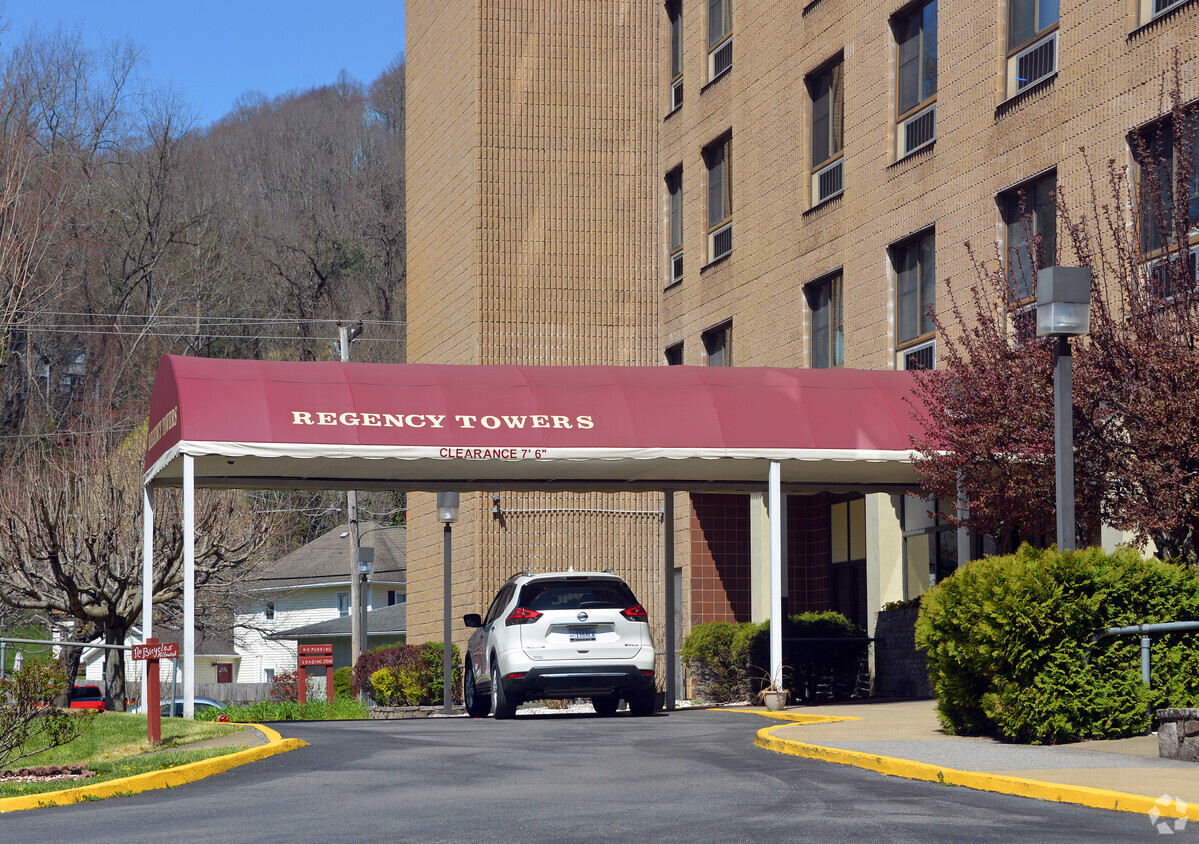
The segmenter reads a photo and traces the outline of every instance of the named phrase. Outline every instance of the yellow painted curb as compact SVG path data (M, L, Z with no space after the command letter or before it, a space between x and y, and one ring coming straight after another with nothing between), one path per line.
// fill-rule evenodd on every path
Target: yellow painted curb
M862 720L859 716L848 716L816 715L781 711L722 708L715 708L714 711L718 711L757 715L776 720L781 720L801 724L816 724Z
M782 724L758 730L754 743L758 747L780 753L858 767L887 775L1050 801L1077 804L1096 808L1146 814L1155 808L1161 817L1185 817L1190 820L1199 820L1199 805L1189 805L1184 813L1177 810L1173 801L1166 803L1154 798L1090 787L1051 783L1005 775L964 771L892 757L820 746L774 737L773 732L786 726Z
M166 769L74 788L16 797L0 798L0 814L34 808L65 805L115 796L124 796L156 789L171 788L208 777L247 763L306 746L308 742L293 738L284 739L277 731L260 724L246 724L259 730L267 739L267 744L213 758Z

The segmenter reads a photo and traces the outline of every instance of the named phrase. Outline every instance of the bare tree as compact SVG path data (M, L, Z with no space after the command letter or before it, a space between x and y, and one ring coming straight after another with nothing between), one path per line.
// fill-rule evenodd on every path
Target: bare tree
M74 440L70 454L58 451L42 455L29 454L0 481L0 601L14 607L58 613L99 629L106 644L123 644L130 627L139 621L142 610L140 445L145 431L110 452L97 437ZM270 525L248 515L237 493L208 493L196 496L196 585L224 591L243 574L272 537ZM153 603L165 604L183 595L183 541L180 503L176 496L160 495L154 537ZM111 708L124 709L124 660L122 651L111 651L105 663L106 694Z

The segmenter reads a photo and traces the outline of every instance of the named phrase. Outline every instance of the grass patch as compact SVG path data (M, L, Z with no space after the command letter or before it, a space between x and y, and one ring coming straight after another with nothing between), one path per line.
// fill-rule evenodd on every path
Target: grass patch
M354 699L338 697L331 706L324 699L307 701L302 707L296 701L260 701L243 706L231 706L216 710L205 710L196 714L197 719L213 720L223 713L233 722L256 723L271 721L361 720L369 717L368 708Z
M97 773L96 777L79 780L60 780L38 783L10 783L0 784L0 798L21 796L59 791L171 768L228 754L243 749L239 747L223 747L191 750L179 750L103 762L89 763L89 767Z
M98 714L79 737L65 745L47 750L13 764L19 767L32 767L41 765L85 764L99 772L99 765L137 756L152 750L157 751L231 734L243 729L240 725L162 718L161 723L162 743L154 748L148 743L146 716L119 712L104 712Z

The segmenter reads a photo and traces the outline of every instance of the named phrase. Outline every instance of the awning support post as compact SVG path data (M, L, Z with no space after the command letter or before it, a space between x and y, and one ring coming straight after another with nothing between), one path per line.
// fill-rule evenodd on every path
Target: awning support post
M183 591L183 718L194 719L195 675L195 475L194 458L190 455L183 455L183 550L184 556Z
M781 486L781 463L772 460L769 465L768 486L768 510L770 517L770 676L772 687L783 688L783 659L782 650L783 628L782 605L782 524L783 520Z
M151 487L143 486L143 547L142 586L143 590L142 607L142 632L143 642L147 642L152 635L153 562L154 495ZM142 711L148 713L148 661L143 661L141 667L141 695Z
M677 695L676 681L677 645L675 638L675 617L677 610L674 598L674 570L675 554L674 531L674 490L663 490L664 560L665 571L664 576L665 654L664 666L665 674L665 709L674 711Z

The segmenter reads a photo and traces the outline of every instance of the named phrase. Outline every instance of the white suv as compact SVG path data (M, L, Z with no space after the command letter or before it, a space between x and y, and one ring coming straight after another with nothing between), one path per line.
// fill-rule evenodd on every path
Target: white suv
M464 625L475 629L468 644L463 677L466 708L472 717L485 717L491 710L497 718L512 718L518 705L526 700L589 697L599 715L613 715L621 699L626 700L633 715L651 715L655 706L654 651L646 612L625 582L613 573L578 573L531 574L527 572L511 577L501 588L484 617L474 613L464 616Z

